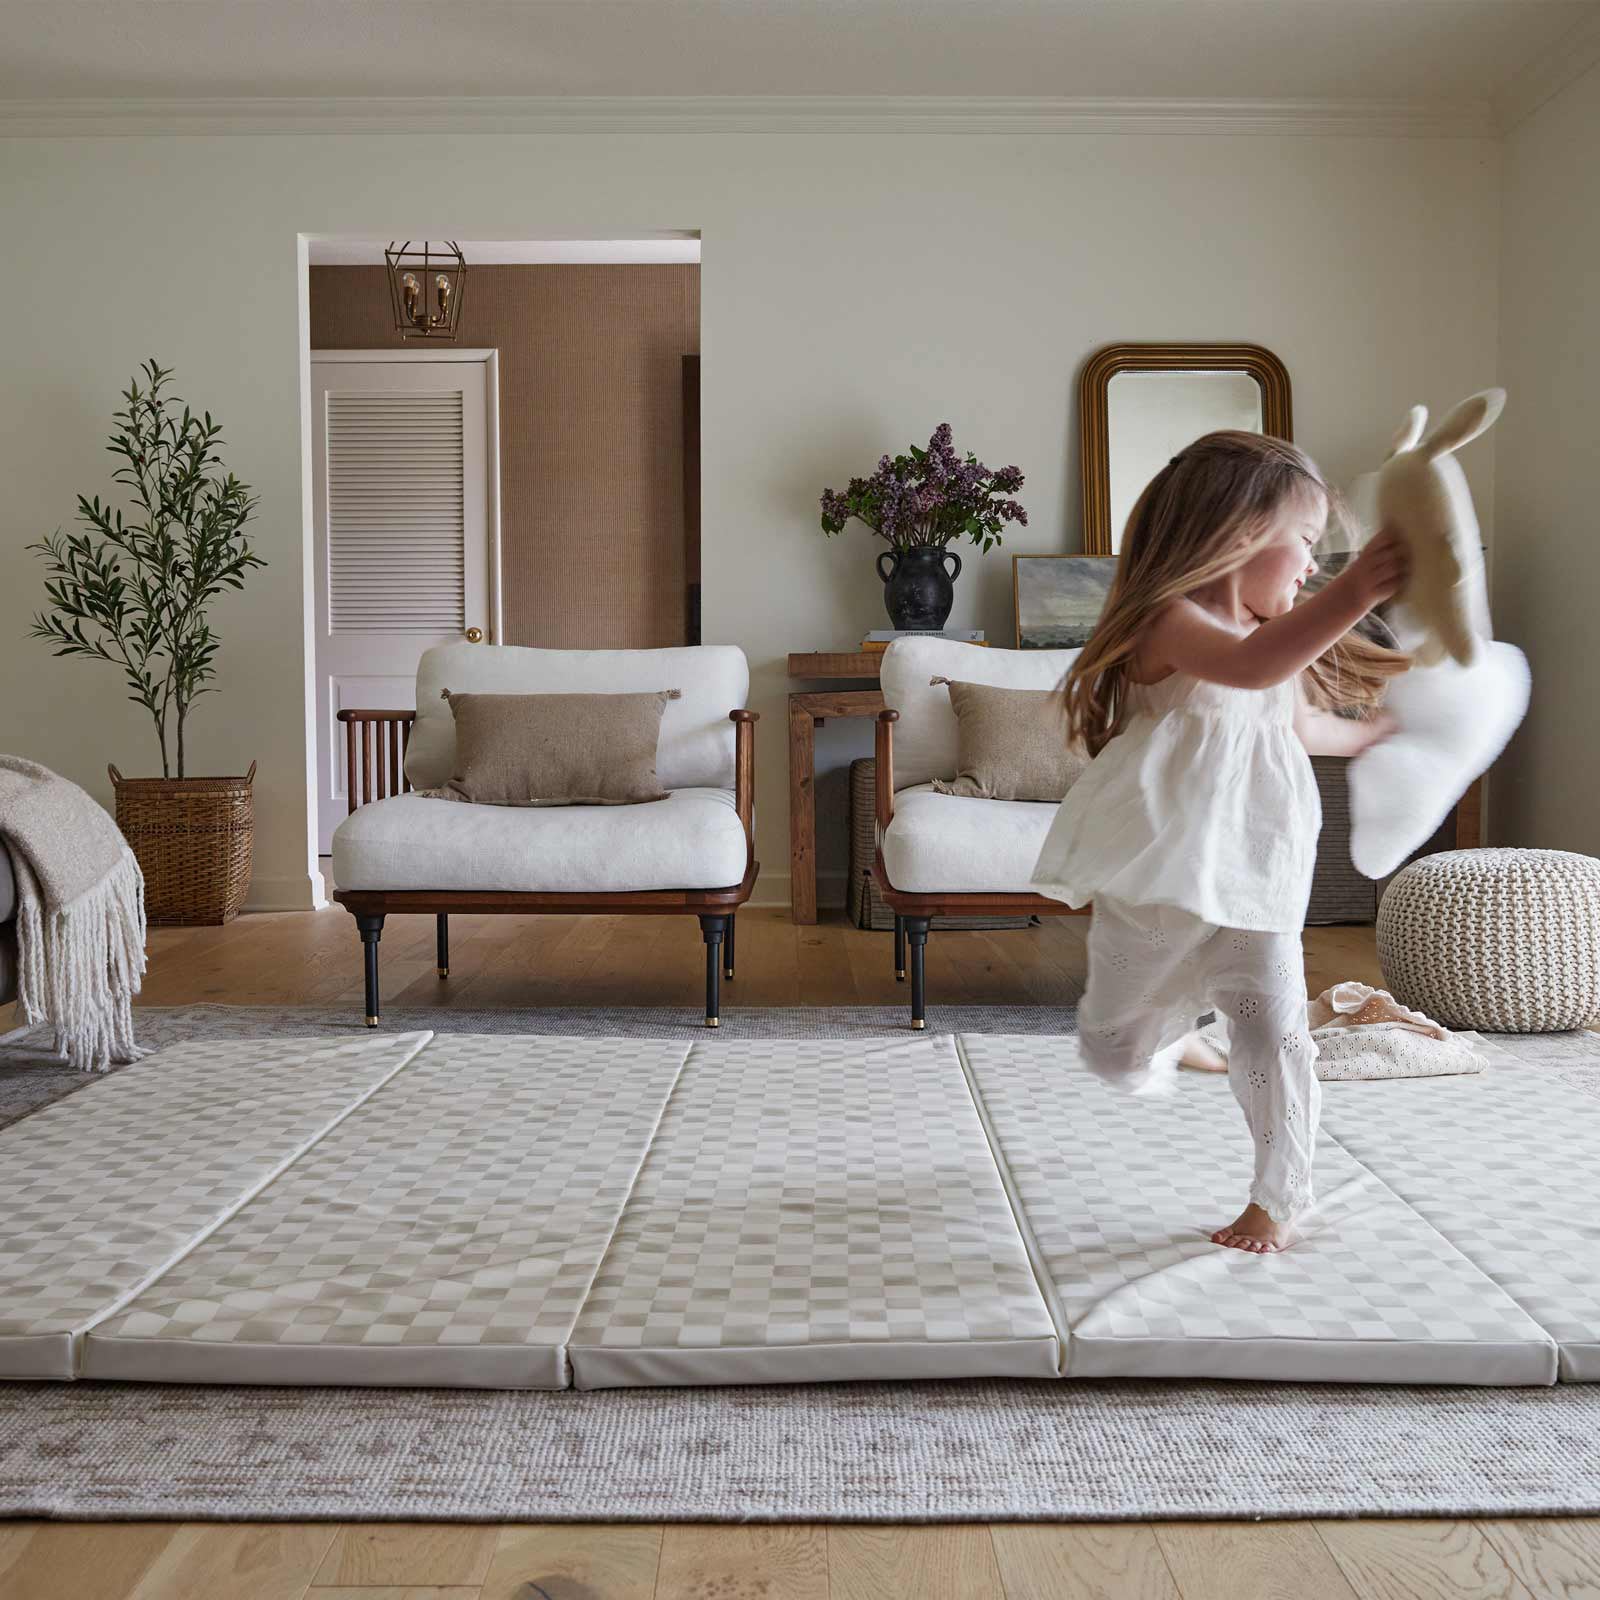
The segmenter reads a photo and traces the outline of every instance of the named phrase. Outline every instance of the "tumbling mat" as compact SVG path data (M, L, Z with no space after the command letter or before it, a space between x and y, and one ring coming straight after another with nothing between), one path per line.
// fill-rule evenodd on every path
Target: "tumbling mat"
M340 1383L477 1387L565 1387L565 1344L689 1047L679 1043L444 1035L357 1118L336 1128L280 1179L123 1310L93 1329L83 1345L85 1377L235 1383Z
M883 1043L827 1041L725 1043L692 1051L572 1337L571 1356L578 1387L885 1378L1050 1375L1058 1368L1057 1340L949 1036Z
M1166 1100L1129 1097L1094 1078L1077 1058L1078 1040L973 1034L960 1042L1063 1336L1066 1376L1259 1378L1403 1383L1546 1384L1556 1379L1555 1340L1510 1295L1391 1187L1330 1135L1326 1101L1314 1177L1319 1204L1293 1249L1260 1257L1213 1245L1208 1234L1237 1215L1246 1200L1254 1152L1236 1103L1222 1075L1181 1072L1176 1095ZM1324 1085L1377 1104L1392 1084Z
M273 1039L180 1045L116 1074L0 1133L0 1378L73 1377L77 1338L179 1259L407 1063L432 1035L419 1033L333 1042Z
M1325 1085L1323 1124L1350 1153L1381 1176L1415 1211L1437 1228L1558 1342L1561 1377L1568 1381L1600 1381L1600 1102L1559 1081L1531 1071L1491 1044L1491 1067L1482 1074L1427 1080Z
M1243 1205L1253 1151L1224 1079L1186 1071L1171 1101L1128 1100L1085 1071L1074 1038L1016 1034L705 1042L421 1033L336 1041L286 1038L185 1044L160 1052L0 1132L0 1377L509 1388L987 1377L1181 1377L1498 1385L1600 1380L1600 1234L1594 1221L1600 1102L1492 1047L1490 1069L1473 1077L1325 1085L1315 1211L1292 1250L1265 1258L1217 1248L1206 1236Z

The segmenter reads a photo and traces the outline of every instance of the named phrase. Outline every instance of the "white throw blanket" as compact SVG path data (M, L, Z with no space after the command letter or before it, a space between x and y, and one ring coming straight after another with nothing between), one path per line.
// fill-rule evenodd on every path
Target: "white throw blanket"
M101 1071L144 1055L134 1042L131 1003L146 967L143 880L138 863L110 816L85 791L35 762L0 754L0 832L11 858L17 885L18 1000L20 1020L26 1024L50 1023L55 1031L55 1049L80 1070Z

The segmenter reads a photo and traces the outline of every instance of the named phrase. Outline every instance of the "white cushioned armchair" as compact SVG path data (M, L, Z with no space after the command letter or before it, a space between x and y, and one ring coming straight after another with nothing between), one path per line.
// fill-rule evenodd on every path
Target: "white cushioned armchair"
M418 666L415 711L345 711L350 812L333 837L334 898L354 914L364 947L367 1025L379 1021L378 946L387 914L428 912L436 916L439 977L447 978L449 913L682 913L699 917L706 948L706 1024L719 1024L719 976L734 977L735 913L750 897L759 869L753 850L753 725L758 715L745 709L749 678L743 651L731 646L583 651L456 643L427 650ZM682 693L664 706L655 771L668 799L633 805L511 806L469 804L410 793L445 785L455 763L455 719L441 693L445 689L469 694L628 693L675 689Z
M909 945L913 1029L926 1027L924 956L931 917L950 915L1085 915L1089 908L1074 909L1032 890L1029 879L1058 804L957 797L934 792L933 779L952 780L958 771L958 725L946 687L929 683L933 677L1018 689L1054 689L1078 654L1077 650L1005 650L932 639L900 639L890 644L881 663L880 684L886 706L877 723L876 752L878 846L873 872L881 894L895 915L895 975L905 978Z

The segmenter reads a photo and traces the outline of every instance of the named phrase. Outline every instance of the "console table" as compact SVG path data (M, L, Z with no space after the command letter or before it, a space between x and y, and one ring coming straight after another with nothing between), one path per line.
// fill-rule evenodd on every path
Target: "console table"
M881 692L876 688L790 692L788 699L790 801L790 868L792 919L795 924L814 924L817 920L815 813L815 728L829 717L875 717L885 707ZM788 677L799 680L859 680L878 683L881 652L791 652L787 659Z

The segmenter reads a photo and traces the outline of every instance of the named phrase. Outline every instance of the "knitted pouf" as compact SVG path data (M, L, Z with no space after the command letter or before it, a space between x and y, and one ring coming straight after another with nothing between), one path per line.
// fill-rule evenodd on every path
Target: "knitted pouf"
M1495 1032L1550 1032L1582 1028L1600 1014L1600 860L1571 852L1540 849L1484 848L1435 853L1408 864L1391 881L1377 910L1377 952L1385 984L1400 1003L1423 1012L1450 1029Z

